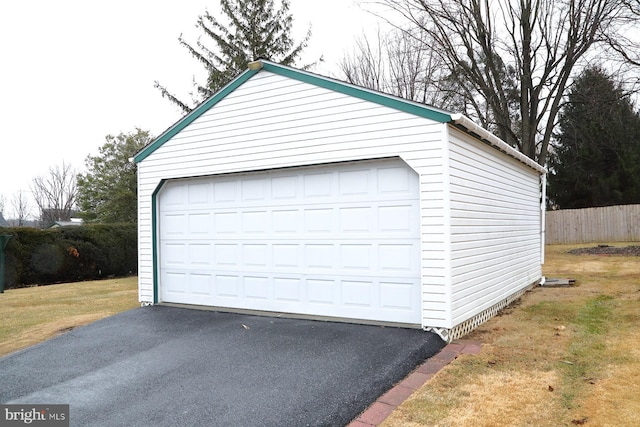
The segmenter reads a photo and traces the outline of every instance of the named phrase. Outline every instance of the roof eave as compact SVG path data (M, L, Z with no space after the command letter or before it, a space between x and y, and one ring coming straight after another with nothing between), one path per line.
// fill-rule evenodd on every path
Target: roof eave
M467 133L473 135L482 140L485 141L494 147L533 169L542 174L547 174L547 169L530 158L515 149L501 139L485 129L481 127L470 119L461 114L451 114L451 123L461 128Z

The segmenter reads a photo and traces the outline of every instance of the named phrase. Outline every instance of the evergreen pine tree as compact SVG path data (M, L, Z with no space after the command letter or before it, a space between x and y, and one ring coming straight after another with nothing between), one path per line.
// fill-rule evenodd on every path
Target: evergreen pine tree
M310 28L302 41L297 44L291 37L293 18L289 11L289 0L281 0L280 8L276 10L274 0L220 0L221 11L228 19L227 27L208 12L198 18L197 26L209 40L205 42L200 37L194 47L180 35L179 41L206 69L208 73L207 83L201 85L193 81L197 94L192 94L194 101L199 102L209 97L224 86L238 74L245 70L248 63L260 58L267 59L285 65L293 65L307 45L311 35ZM157 81L155 85L166 98L186 112L191 111L192 107L179 99ZM208 43L213 41L213 47Z
M89 156L85 159L86 173L77 175L76 179L78 192L77 200L82 212L80 216L86 220L104 223L137 223L137 166L128 160L135 155L139 150L154 139L147 131L137 129L127 134L121 133L117 136L107 135L105 144L99 148L99 156Z
M623 204L640 203L640 118L628 96L620 85L615 83L601 68L587 68L576 80L570 92L559 121L559 131L556 136L555 153L550 157L549 200L556 206L562 208L580 208Z

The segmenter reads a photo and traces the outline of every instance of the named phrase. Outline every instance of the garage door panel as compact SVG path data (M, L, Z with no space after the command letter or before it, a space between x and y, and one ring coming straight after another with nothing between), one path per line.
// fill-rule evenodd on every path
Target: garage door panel
M241 180L241 195L240 199L244 202L249 202L264 201L268 199L267 190L267 181L262 178L253 178L249 179L245 179Z
M244 283L244 289L246 298L252 299L263 300L267 301L272 299L271 293L272 295L271 285L269 277L263 276L245 276L243 281Z
M189 276L190 285L190 289L191 293L195 296L209 296L212 294L213 286L213 276L210 274L205 274L191 273Z
M411 205L396 205L392 206L381 206L378 210L378 222L380 231L386 233L394 233L401 232L410 233L415 230L419 223L416 223L418 213L415 211L415 207Z
M214 258L213 268L216 270L220 268L231 267L235 267L239 266L240 262L240 252L239 245L231 243L227 244L221 243L215 243Z
M315 244L307 244L304 246L305 266L308 269L316 269L329 270L333 271L335 268L334 245L330 244L317 243Z
M187 215L182 213L176 214L167 213L162 217L161 221L163 225L163 234L166 236L184 236L187 234L188 226L188 222Z
M238 192L236 188L238 187L238 183L234 181L223 180L221 181L212 183L214 195L214 202L216 206L223 207L231 205L232 206L237 204L237 196Z
M303 314L357 318L371 320L381 320L381 315L389 321L412 323L414 318L415 302L410 296L416 283L383 282L374 277L367 280L337 280L318 276L305 280L293 277L273 277L250 275L215 275L195 273L167 274L170 287L167 291L173 302L204 305L217 305L223 307L273 311L293 312ZM346 309L352 316L345 316Z
M339 194L343 197L362 196L367 196L371 194L372 190L370 181L373 174L371 170L367 169L361 170L340 172L338 175Z
M379 169L377 174L378 180L379 193L383 195L412 195L415 186L411 171L406 167L383 167Z
M378 264L381 272L393 272L391 273L403 272L412 273L419 267L416 264L417 260L413 259L411 255L416 252L417 248L415 244L387 243L389 244L380 244L379 249Z
M284 269L298 268L302 265L301 256L301 245L288 243L276 243L272 245L273 266L275 269L279 269L286 268Z
M299 196L299 178L296 176L285 176L281 177L276 177L271 180L272 196L275 201L282 202L282 201L289 202L295 202Z
M218 212L214 213L213 230L214 238L218 235L224 235L237 234L239 230L238 224L240 223L239 218L239 213L235 211L229 212Z
M236 298L240 297L242 293L241 288L241 277L237 275L215 275L215 285L216 295L220 297L231 297Z
M190 235L208 235L211 230L211 217L210 213L206 212L200 212L196 213L192 213L188 215L188 231Z
M269 230L267 226L267 215L268 215L266 211L250 211L248 212L244 212L241 214L242 222L242 230L243 234L251 233L260 234L266 234Z
M265 244L242 244L243 256L243 265L250 267L262 267L267 268L271 266L269 252L269 245Z
M352 271L356 271L360 273L369 271L370 272L375 270L376 268L372 258L372 244L342 244L340 247L340 267L345 270Z
M301 212L297 209L292 210L276 210L271 213L272 221L272 230L274 234L280 234L289 235L300 232L299 225L301 222Z
M303 209L303 219L305 227L305 232L310 233L330 233L335 229L334 222L334 208L312 208L312 209Z
M303 168L176 181L167 183L159 195L159 235L160 301L362 319L420 324L420 267L418 177L398 159L344 164L321 168Z
M164 211L169 211L175 209L181 209L185 206L185 202L184 198L185 194L185 184L176 184L163 190L161 202L161 209Z
M328 172L323 173L308 173L302 175L303 185L303 195L305 199L317 203L321 199L330 198L333 194L333 174Z
M338 213L339 217L340 231L344 232L369 233L375 230L374 224L376 223L376 217L374 208L367 206L359 206L355 207L348 207L340 208Z
M380 285L381 306L386 309L411 311L415 308L416 302L415 298L413 298L413 289L416 283L410 282L386 282L382 281Z
M167 265L172 266L182 266L186 264L187 245L183 243L166 243L163 247L163 253L164 261Z
M192 243L188 245L189 264L193 266L197 266L201 267L210 265L212 262L212 255L211 244L207 243Z
M302 287L303 281L297 277L274 277L273 281L274 283L274 298L277 302L296 303L304 302L302 297L303 291Z
M308 298L308 303L314 304L331 305L335 304L335 280L327 279L308 279L306 282L306 286Z
M199 205L206 205L210 203L211 197L210 192L212 187L206 183L199 183L197 184L189 184L187 193L188 199L188 204L191 206L196 207Z
M165 290L169 294L180 294L187 295L189 292L189 286L188 276L186 272L171 271L173 272L166 272L162 277Z
M373 303L374 283L369 281L341 281L342 304L348 307L371 307Z

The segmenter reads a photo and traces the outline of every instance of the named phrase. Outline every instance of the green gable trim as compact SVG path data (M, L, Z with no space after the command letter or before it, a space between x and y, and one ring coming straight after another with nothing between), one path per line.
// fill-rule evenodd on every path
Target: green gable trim
M327 89L372 102L392 108L418 116L430 119L438 122L445 123L451 122L451 115L432 109L425 105L419 105L402 99L371 91L334 80L311 74L298 71L294 69L267 62L261 61L263 64L263 69L270 72Z
M371 102L442 123L448 123L452 121L451 115L426 106L379 92L372 91L335 80L266 61L259 60L260 67L247 70L210 98L188 114L154 141L139 152L133 158L135 162L139 163L194 121L205 112L243 84L262 69L286 77Z
M206 101L189 113L172 127L150 144L144 148L134 156L134 160L137 164L146 158L167 141L177 134L194 121L210 108L219 102L259 71L260 70L247 70Z

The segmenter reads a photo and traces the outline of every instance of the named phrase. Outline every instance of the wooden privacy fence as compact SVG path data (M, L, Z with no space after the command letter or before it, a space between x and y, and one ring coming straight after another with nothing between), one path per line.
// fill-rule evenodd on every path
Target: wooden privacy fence
M583 243L612 242L621 241L640 241L640 205L622 205L616 206L550 211L546 211L546 244Z

